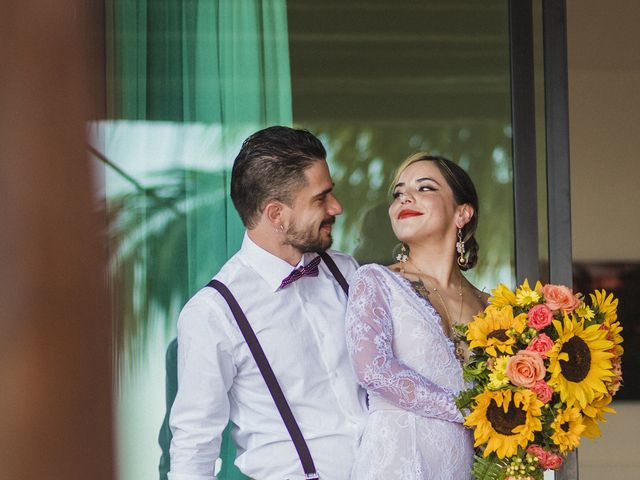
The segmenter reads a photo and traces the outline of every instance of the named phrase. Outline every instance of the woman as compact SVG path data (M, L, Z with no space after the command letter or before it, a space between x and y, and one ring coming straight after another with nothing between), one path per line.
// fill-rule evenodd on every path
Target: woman
M461 272L476 265L478 246L475 238L478 216L478 202L475 187L466 172L449 160L417 153L400 164L393 183L393 200L389 208L392 229L403 246L397 262L387 267L374 264L362 266L357 272L353 281L347 311L347 342L352 362L360 382L368 390L370 414L352 473L353 480L398 479L462 480L471 478L473 454L472 433L462 425L463 419L454 402L454 395L465 387L462 377L461 362L466 353L464 347L454 342L453 328L456 323L466 323L485 306L487 298L464 278Z

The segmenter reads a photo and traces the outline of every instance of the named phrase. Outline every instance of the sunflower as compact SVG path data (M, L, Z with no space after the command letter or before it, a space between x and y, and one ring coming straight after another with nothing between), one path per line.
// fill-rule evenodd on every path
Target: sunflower
M530 287L527 279L525 279L524 283L516 289L515 296L515 301L516 305L523 307L527 306L531 304L536 303L540 300L541 296L538 290L542 288L541 282L537 282L533 291Z
M617 320L611 321L606 320L601 324L601 329L607 330L607 339L613 341L614 347L612 352L617 356L622 356L624 350L622 346L623 337L621 335L623 328Z
M604 413L615 413L615 410L609 406L612 400L612 395L602 395L595 398L593 402L586 407L583 411L583 422L585 426L585 429L582 435L593 440L601 435L599 424L601 422L605 422Z
M607 296L606 290L596 291L590 295L593 307L598 313L603 315L602 329L608 330L607 339L614 341L613 353L617 356L621 356L624 350L621 344L623 340L621 333L623 329L618 320L617 314L618 300L610 292Z
M590 295L593 309L604 315L605 322L611 323L617 321L617 315L618 299L614 297L610 292L607 296L607 293L604 289L599 291L597 290Z
M491 452L495 452L500 459L517 454L519 447L525 448L529 441L533 441L535 432L543 429L540 419L542 403L532 391L526 389L513 392L512 390L485 391L473 398L477 405L466 418L464 424L469 427L475 427L474 433L475 447L486 444L483 456L488 457Z
M614 346L613 342L607 339L607 330L601 329L597 323L584 329L583 323L574 317L565 314L563 322L555 320L553 322L559 337L547 355L550 361L548 370L551 374L549 384L555 391L559 392L561 400L571 407L577 402L581 408L585 408L587 404L591 403L598 394L607 394L605 382L614 376L611 359L614 355L608 351Z
M516 299L515 295L506 285L502 284L498 284L496 288L491 291L492 295L489 299L489 303L494 306L498 307L511 306L515 305Z
M578 446L580 442L580 435L584 432L586 427L583 423L582 416L579 409L574 407L569 407L563 410L558 410L555 418L551 426L554 433L551 435L551 439L559 448L562 453L572 450Z
M499 307L490 304L485 310L483 314L474 317L473 321L468 324L467 338L470 350L479 347L483 347L489 355L494 357L498 356L496 349L503 353L514 354L512 347L516 340L517 336L522 333L526 325L526 313L519 314L514 318L511 306Z

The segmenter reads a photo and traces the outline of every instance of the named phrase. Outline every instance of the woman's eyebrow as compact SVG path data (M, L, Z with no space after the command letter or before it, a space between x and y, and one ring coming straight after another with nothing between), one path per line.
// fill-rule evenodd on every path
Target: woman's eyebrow
M440 183L436 180L430 177L423 177L416 180L416 182L432 181L433 182L438 185L440 185Z

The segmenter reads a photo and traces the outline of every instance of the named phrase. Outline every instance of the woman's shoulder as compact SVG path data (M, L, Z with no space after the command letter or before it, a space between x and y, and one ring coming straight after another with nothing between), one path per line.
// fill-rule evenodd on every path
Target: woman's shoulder
M392 275L394 271L391 267L393 266L385 266L380 264L374 263L369 263L359 267L356 273L359 276L372 276L377 277Z
M354 282L360 281L372 285L381 285L388 289L390 285L397 285L401 277L400 269L395 270L393 265L387 266L375 263L370 263L362 266L357 270L354 278Z
M478 297L482 303L484 308L488 307L489 302L490 294L484 291L482 291L476 288L476 292Z

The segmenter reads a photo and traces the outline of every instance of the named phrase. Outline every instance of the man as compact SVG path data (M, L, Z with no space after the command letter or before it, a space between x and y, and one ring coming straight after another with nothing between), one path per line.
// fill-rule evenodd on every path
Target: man
M365 399L350 365L345 343L343 320L347 297L325 261L319 262L317 275L291 275L294 268L307 267L309 272L318 261L318 253L327 250L332 242L332 224L343 209L333 194L333 185L325 159L326 153L320 141L308 132L284 127L270 127L254 134L245 141L234 163L231 184L231 198L246 228L241 250L225 264L215 277L231 291L255 332L306 442L320 477L324 480L347 480L364 423ZM240 453L235 462L243 473L257 480L305 479L297 452L254 359L225 300L214 288L204 288L191 298L182 311L178 323L178 392L172 408L170 422L172 431L170 480L214 480L214 462L218 457L221 434L229 419L235 424L232 435ZM350 256L332 251L329 255L348 280L358 266Z

